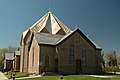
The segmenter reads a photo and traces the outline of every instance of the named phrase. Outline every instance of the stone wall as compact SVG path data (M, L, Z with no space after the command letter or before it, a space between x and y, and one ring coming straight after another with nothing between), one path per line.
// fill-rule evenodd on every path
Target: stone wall
M26 67L28 63L28 72L31 73L35 72L35 73L39 74L40 72L40 70L50 72L55 72L56 70L55 63L55 59L58 59L58 73L61 74L76 74L77 70L77 66L76 64L77 60L79 60L81 61L80 65L80 69L81 69L80 73L97 73L101 71L101 64L100 66L101 60L101 50L97 50L93 44L87 39L77 32L75 32L75 33L66 39L61 42L61 43L56 46L48 45L41 45L43 44L38 45L38 43L34 37L33 40L31 44L30 50L29 52L27 51L29 47L29 39L26 41L27 43L25 47L25 53L23 58L25 59L24 62L24 72L25 70L25 65ZM74 65L70 66L70 55L69 57L70 51L70 45L73 45L74 49L73 54L74 52L74 57L73 64ZM49 58L48 63L49 66L46 66L46 60L45 62L46 56L50 57ZM83 53L85 54L83 59ZM28 58L28 62L27 60L26 58ZM28 53L30 54L27 54Z
M13 70L13 60L5 60L5 65L6 65L5 69L9 70Z
M20 72L28 72L28 59L29 47L31 43L30 42L32 37L32 33L29 31L23 40L22 39L23 44L21 44L21 57L20 68Z
M59 45L58 46L58 52L59 56L57 57L59 57L58 62L59 63L58 68L60 74L75 74L76 72L76 60L79 59L81 60L81 65L82 73L93 73L95 72L96 64L96 59L97 59L95 55L97 54L95 51L95 49L93 45L92 45L77 32L71 36ZM72 44L74 47L74 66L72 67L68 66L70 65L69 62L69 46ZM82 65L84 64L82 61L82 59L83 47L87 48L85 49L86 57L86 65ZM99 51L99 55L100 57L100 53Z
M40 59L41 57L42 66L42 68L43 66L42 71L53 72L55 71L55 52L56 54L55 47L54 46L42 45L40 45L40 51L41 49L40 53L41 51L41 55ZM49 63L48 61L49 66L47 66L45 65L46 61L45 63L45 57L48 56L49 58Z
M16 55L14 61L14 71L20 71L20 56L18 55Z
M20 57L21 55L20 60L20 72L23 72L23 66L24 56L23 58L24 53L23 55L24 49L24 45L21 45L21 51L20 49L21 54Z
M28 72L30 73L34 73L39 74L39 52L40 54L39 50L39 46L34 36L31 46L29 53L29 57L28 68Z

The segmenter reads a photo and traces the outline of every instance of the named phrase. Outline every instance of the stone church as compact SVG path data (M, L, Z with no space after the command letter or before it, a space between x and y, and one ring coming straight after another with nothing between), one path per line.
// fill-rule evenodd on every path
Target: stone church
M58 19L53 13L49 11L39 20L28 29L22 33L21 42L20 41L21 49L21 60L20 71L23 72L33 73L40 74L43 72L54 72L60 74L76 74L89 73L87 74L96 73L100 73L102 72L101 59L101 52L102 48L100 47L94 42L83 34L80 30L80 29L71 30Z

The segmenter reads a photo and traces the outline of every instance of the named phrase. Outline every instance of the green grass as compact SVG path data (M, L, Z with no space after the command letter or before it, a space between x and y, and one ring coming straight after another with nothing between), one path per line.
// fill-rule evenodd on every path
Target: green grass
M17 72L12 72L12 76L13 74L17 74L14 76L18 78L19 77L25 77L29 76L29 73ZM8 75L7 72L5 72L4 75L8 78L10 78L11 74L11 72L8 72Z
M90 76L82 75L66 75L68 76L63 76L64 78L64 80L120 80L120 75L117 75L113 78L98 78ZM60 76L43 76L45 77L36 78L26 79L21 79L24 80L60 80ZM113 76L113 75L112 74L112 76Z
M117 66L112 66L108 67L105 67L105 71L108 72L112 72L117 71L115 72L120 72L120 68Z

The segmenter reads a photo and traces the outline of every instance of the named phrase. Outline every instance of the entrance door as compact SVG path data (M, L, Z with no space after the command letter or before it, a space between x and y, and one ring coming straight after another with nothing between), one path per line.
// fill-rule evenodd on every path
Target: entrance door
M58 72L58 59L55 59L55 72Z
M78 59L76 61L76 74L80 74L81 72L81 61L82 60Z

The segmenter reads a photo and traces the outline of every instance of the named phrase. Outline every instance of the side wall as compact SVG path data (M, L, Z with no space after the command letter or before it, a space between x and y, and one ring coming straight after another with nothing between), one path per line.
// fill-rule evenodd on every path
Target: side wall
M23 54L24 50L24 45L21 45L20 54L21 52L20 63L20 72L23 72L23 64L24 58Z
M58 72L61 74L76 74L77 69L76 68L76 60L81 60L81 64L80 65L81 69L82 69L80 73L94 73L95 71L96 66L95 61L96 63L96 58L95 54L96 54L94 47L88 42L77 32L71 36L66 40L59 45L58 44L58 48L57 48L59 56L58 61L59 65L58 63ZM74 56L74 64L71 68L70 64L71 66L69 59L70 55L69 57L70 51L70 45L73 45L74 47L74 52L73 50ZM85 53L85 58L86 62L87 63L83 62L83 56L82 58L83 53L84 52ZM83 47L84 48L86 49L83 51Z
M41 55L40 59L41 57L42 66L42 72L46 72L44 71L50 72L54 72L55 70L55 47L54 46L40 45ZM45 57L48 56L49 58L48 62L45 61ZM45 65L48 64L48 66Z
M96 73L99 73L97 74L102 73L104 73L102 71L102 67L101 60L102 62L101 50L96 50Z
M7 60L5 61L6 63L6 68L4 69L12 70L13 68L13 60Z
M30 73L34 73L39 74L39 52L40 54L39 50L39 46L34 36L31 46L29 53L29 57L28 66L28 72Z
M14 71L20 71L20 56L18 55L16 55L14 61Z
M25 37L24 40L24 44L21 45L21 57L20 68L20 72L28 72L28 63L29 57L28 56L30 43L32 35L33 34L29 31Z

